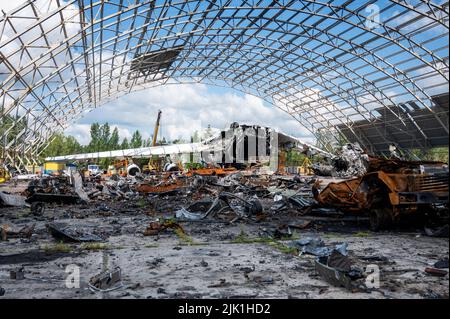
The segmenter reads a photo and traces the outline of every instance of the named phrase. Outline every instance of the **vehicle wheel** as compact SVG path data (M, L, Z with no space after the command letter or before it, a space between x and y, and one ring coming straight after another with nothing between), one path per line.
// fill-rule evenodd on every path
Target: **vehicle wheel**
M384 229L388 229L392 224L392 209L388 208L377 208L372 210L369 217L370 221L370 227L372 231L379 231Z

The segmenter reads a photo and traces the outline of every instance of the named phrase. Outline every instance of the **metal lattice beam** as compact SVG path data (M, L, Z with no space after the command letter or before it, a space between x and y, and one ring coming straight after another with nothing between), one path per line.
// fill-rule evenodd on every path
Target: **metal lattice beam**
M434 119L442 131L448 133L448 123L437 110L432 95L448 92L449 70L448 36L449 26L449 1L390 0L342 1L244 0L203 1L185 0L29 0L0 17L0 144L4 158L20 163L31 162L46 147L55 132L61 132L89 111L123 94L161 85L192 82L231 87L260 97L291 115L322 141L324 131L340 130L370 150L376 150L378 145L392 140L391 131L400 132L403 140L415 139L415 145L425 149L431 145L431 138L422 121L397 106L411 101ZM391 115L383 117L384 110Z

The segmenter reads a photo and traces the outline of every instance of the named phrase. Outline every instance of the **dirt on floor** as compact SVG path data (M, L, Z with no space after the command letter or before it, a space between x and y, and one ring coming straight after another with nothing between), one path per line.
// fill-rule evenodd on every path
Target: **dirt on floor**
M426 267L434 267L436 262L448 260L449 250L448 238L427 237L422 229L394 230L387 232L370 232L366 220L303 216L289 210L258 218L240 219L230 223L227 219L209 218L198 221L177 222L181 227L170 227L147 236L143 234L153 221L176 223L173 212L184 205L187 200L167 196L159 199L149 198L139 201L95 202L85 205L48 205L41 216L32 215L29 208L0 208L0 225L6 225L13 230L36 224L31 238L8 238L0 243L0 288L4 289L2 298L302 298L449 298L448 269L440 269L448 274L439 276L425 272ZM370 276L364 270L379 268L379 287L348 289L331 285L315 269L316 256L304 253L289 244L296 240L320 237L327 248L346 242L348 255L363 271L364 277ZM64 243L51 236L46 224L56 222L102 237L104 241L92 243ZM89 289L89 279L107 269L111 270L120 266L122 284L114 290L105 292ZM80 287L70 288L75 270L79 270ZM24 279L11 279L11 272L23 267ZM264 206L274 203L263 201Z

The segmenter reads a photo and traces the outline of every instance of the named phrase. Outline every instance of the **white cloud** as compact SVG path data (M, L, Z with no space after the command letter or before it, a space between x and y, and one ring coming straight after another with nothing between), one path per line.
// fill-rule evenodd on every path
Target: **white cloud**
M272 127L286 133L313 141L310 133L301 127L300 123L286 113L275 107L267 104L260 98L246 94L241 94L236 91L221 89L217 92L212 88L202 84L184 84L180 85L166 85L128 94L101 107L89 113L65 132L77 137L84 144L89 141L89 125L94 122L107 122L112 126L118 126L121 137L130 137L133 131L137 129L143 134L144 138L149 138L153 131L158 109L162 109L162 114L160 134L170 140L180 138L189 139L193 132L209 126L215 128L224 129L234 122L245 124L255 124Z

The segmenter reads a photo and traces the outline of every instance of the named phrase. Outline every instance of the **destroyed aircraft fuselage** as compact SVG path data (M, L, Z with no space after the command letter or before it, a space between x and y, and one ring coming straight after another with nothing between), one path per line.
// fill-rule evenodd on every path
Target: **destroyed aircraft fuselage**
M371 158L369 162L367 173L360 177L329 184L322 190L320 190L320 181L316 182L313 188L314 197L320 205L338 208L345 212L360 213L370 213L372 228L377 229L385 227L391 223L399 220L401 215L415 213L422 214L428 212L433 205L448 205L448 187L449 173L447 165L439 162L417 162Z

